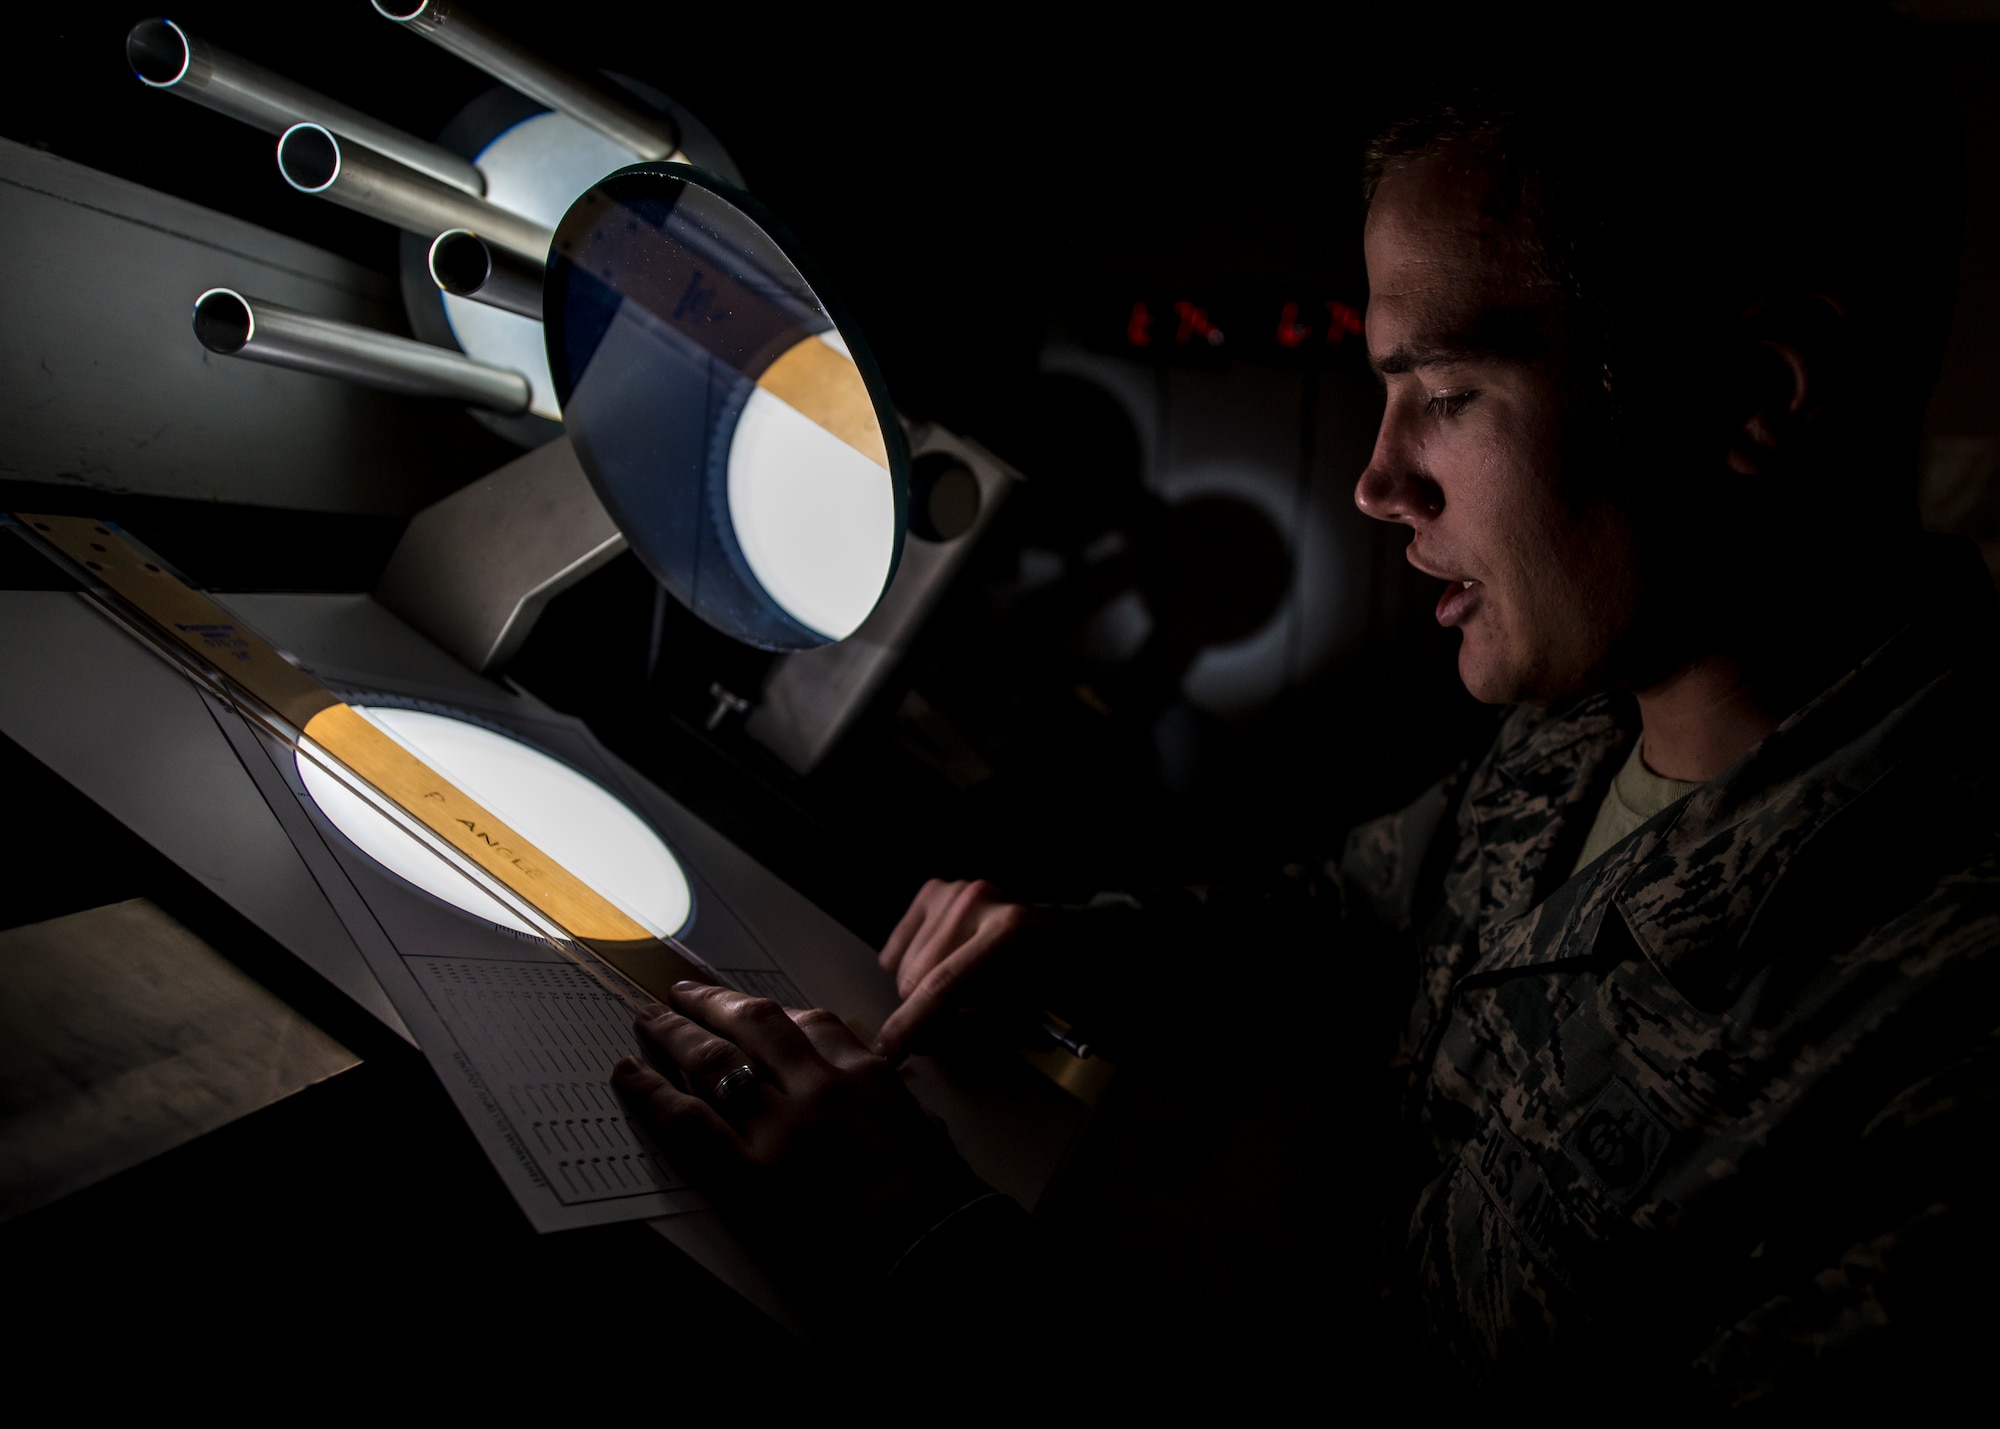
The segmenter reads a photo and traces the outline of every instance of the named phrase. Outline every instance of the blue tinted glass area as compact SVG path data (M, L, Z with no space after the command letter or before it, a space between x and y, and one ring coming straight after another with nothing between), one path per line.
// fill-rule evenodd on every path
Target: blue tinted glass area
M648 164L614 173L577 200L556 231L544 298L550 365L568 432L584 468L639 558L672 594L712 626L756 646L784 650L809 649L845 635L885 589L901 549L906 473L900 433L869 359L850 330L840 331L795 262L741 192L683 165ZM830 381L847 402L817 396ZM814 592L833 580L832 605Z

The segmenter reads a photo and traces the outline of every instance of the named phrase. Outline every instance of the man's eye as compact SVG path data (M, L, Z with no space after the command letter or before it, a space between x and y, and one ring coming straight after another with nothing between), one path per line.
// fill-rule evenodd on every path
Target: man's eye
M1473 389L1435 392L1427 396L1425 410L1426 416L1449 418L1458 416L1479 393Z

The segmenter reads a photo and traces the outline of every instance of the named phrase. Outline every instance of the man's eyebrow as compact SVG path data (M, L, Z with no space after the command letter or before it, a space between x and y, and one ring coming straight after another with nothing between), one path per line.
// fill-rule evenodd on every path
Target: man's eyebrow
M1427 343L1420 346L1400 345L1373 362L1376 371L1383 376L1409 373L1423 369L1458 365L1480 358L1500 355L1490 348L1457 342Z
M1546 353L1550 337L1545 314L1532 308L1502 309L1483 314L1471 327L1432 335L1423 335L1397 346L1371 363L1379 376L1397 375L1425 369L1460 365L1482 360L1516 361L1531 360Z

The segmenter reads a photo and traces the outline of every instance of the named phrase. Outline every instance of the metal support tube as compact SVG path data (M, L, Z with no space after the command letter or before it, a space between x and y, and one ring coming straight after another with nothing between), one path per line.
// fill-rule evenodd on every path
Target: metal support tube
M540 321L543 315L544 269L494 247L469 229L452 229L440 234L430 248L428 258L430 275L443 292L475 300Z
M197 338L209 352L335 377L394 392L456 400L512 415L527 410L532 392L527 378L518 372L482 364L445 349L352 324L306 314L247 297L229 288L214 288L202 294L195 306L192 323Z
M172 93L275 135L303 121L316 124L432 178L478 197L485 193L484 177L472 163L437 145L419 139L257 65L206 43L169 19L157 18L136 24L127 36L126 55L136 76L147 86Z
M314 194L429 239L449 229L468 229L536 265L544 265L554 235L540 224L439 182L365 148L343 143L325 127L310 123L294 125L281 136L277 149L279 169L287 182L302 192Z
M680 139L670 119L645 112L609 94L594 83L552 65L448 0L371 0L378 13L451 52L528 97L564 113L627 148L643 159L678 157Z

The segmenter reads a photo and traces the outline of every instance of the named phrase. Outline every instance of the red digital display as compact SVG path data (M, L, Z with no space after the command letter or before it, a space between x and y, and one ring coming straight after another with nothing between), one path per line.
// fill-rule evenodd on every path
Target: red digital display
M1249 355L1274 352L1306 355L1341 345L1364 332L1363 312L1345 301L1279 295L1208 303L1180 297L1139 298L1129 303L1123 327L1123 346L1157 356L1218 356L1229 350Z

